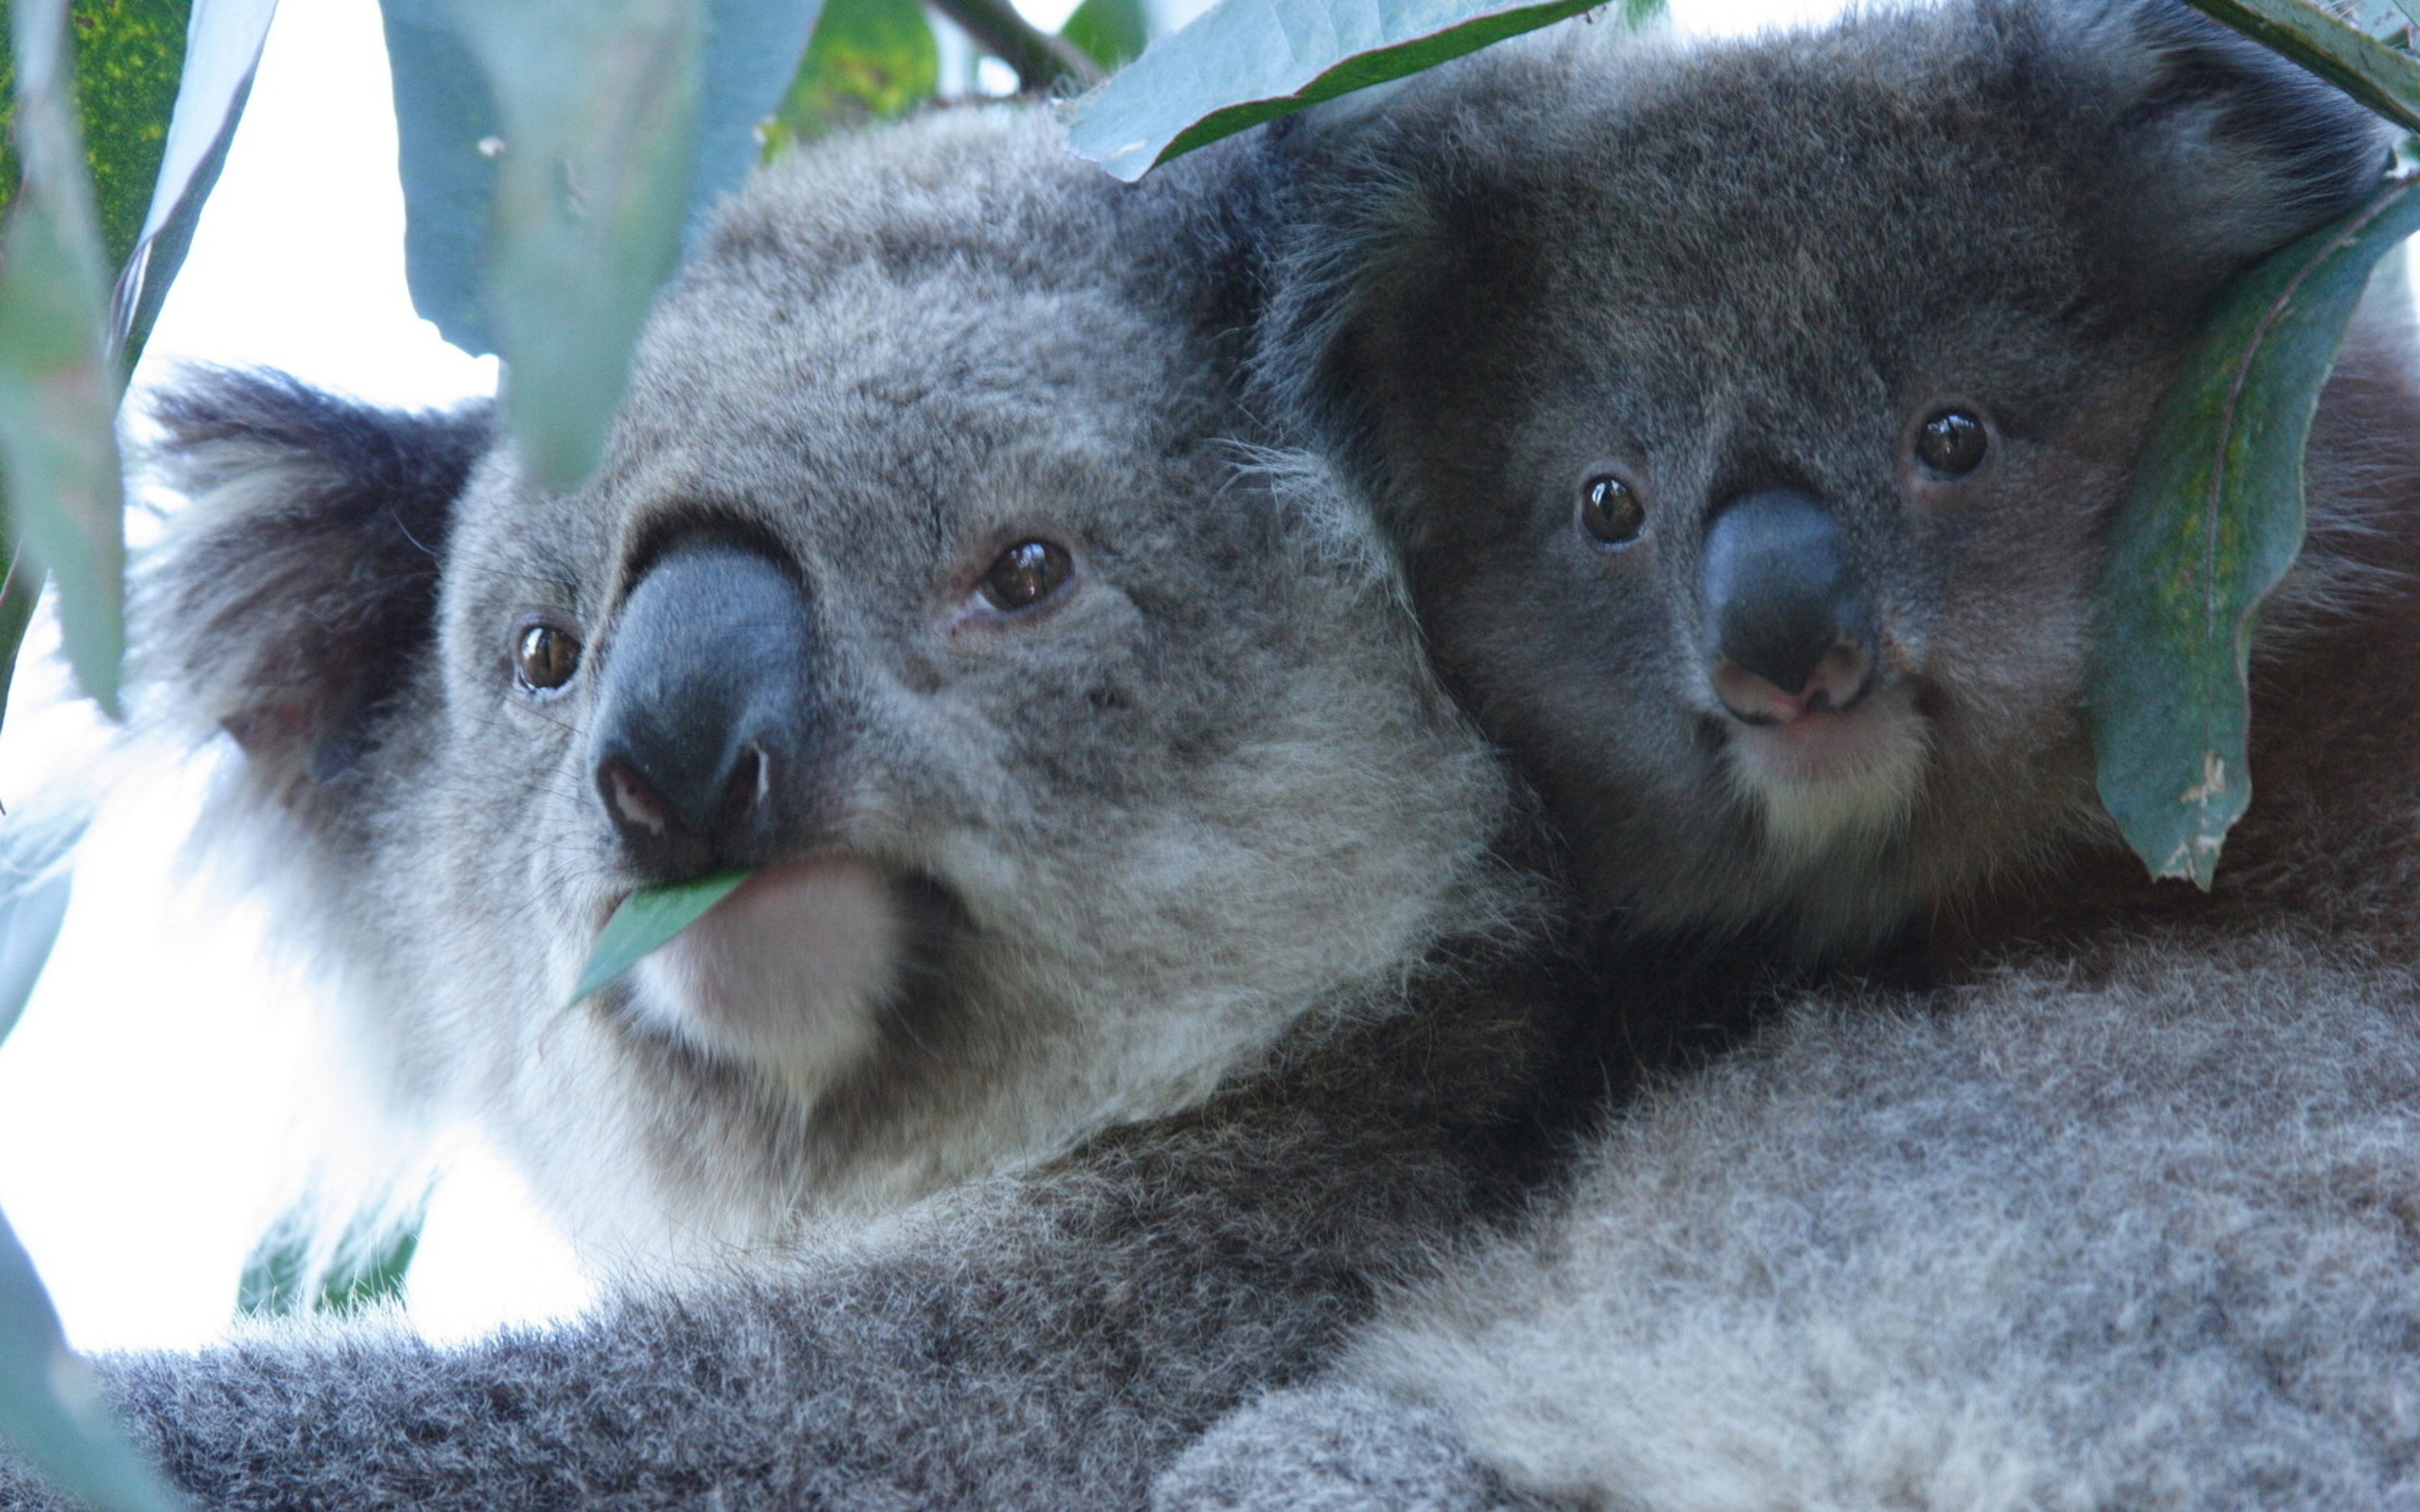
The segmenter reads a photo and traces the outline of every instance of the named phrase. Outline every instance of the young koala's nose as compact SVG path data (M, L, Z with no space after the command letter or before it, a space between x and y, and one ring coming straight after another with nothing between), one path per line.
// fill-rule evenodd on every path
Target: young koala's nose
M1858 702L1870 688L1875 662L1872 618L1866 594L1848 563L1838 521L1819 500L1796 489L1773 488L1741 495L1720 509L1706 532L1700 571L1702 626L1713 659L1709 675L1727 710L1750 723L1780 723L1806 712L1841 712Z
M604 666L591 748L591 765L602 808L635 868L652 878L672 880L768 859L782 838L785 786L794 787L811 730L813 637L804 593L792 576L766 554L718 541L679 546L657 559L632 589L623 608Z

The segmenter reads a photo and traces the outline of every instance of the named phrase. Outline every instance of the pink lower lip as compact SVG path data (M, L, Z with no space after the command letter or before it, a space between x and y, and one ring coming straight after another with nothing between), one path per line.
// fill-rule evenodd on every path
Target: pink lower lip
M1735 725L1731 737L1767 776L1786 781L1811 782L1855 774L1879 762L1890 752L1895 722L1907 714L1892 705L1902 701L1876 696L1845 713L1809 712L1771 723Z

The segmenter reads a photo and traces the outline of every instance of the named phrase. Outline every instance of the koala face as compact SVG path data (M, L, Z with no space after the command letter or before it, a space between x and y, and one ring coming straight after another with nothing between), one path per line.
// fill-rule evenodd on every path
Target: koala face
M308 820L309 898L288 907L350 973L384 1060L421 1065L436 1097L489 1118L595 1252L614 1259L773 1241L820 1214L885 1209L966 1176L1034 1164L1113 1124L1179 1110L1241 1072L1288 1027L1382 989L1436 933L1505 905L1474 880L1507 799L1479 743L1432 689L1365 526L1317 488L1236 482L1232 440L1253 438L1210 343L1222 326L1138 275L1171 202L1125 191L1072 158L1038 122L959 113L819 151L751 189L658 307L599 475L575 495L527 487L505 448L488 454L451 509L425 640L337 783L261 778L280 811ZM633 888L752 867L739 892L616 986L570 1007L571 986L602 923ZM193 581L169 558L169 623L198 632L228 591ZM213 518L207 497L182 559L236 529L291 529L251 513ZM251 768L283 759L255 735Z
M1269 362L1366 472L1411 546L1413 589L1450 681L1537 779L1582 851L1590 887L1626 929L1771 930L1811 953L1857 952L1996 873L2066 850L2099 825L2080 701L2103 543L2152 404L2224 274L2353 202L2381 165L2377 138L2358 110L2168 9L1979 4L1700 51L1516 57L1479 63L1322 145L1364 198L1348 220L1302 234L1343 241L1362 261L1306 250Z

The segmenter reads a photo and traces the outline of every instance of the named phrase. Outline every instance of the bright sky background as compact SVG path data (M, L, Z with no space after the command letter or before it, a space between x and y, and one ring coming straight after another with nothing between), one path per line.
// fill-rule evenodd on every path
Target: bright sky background
M243 1258L329 1137L324 1113L350 1101L342 1077L311 1049L308 985L269 966L256 912L200 883L180 886L172 861L208 774L153 762L118 782L106 818L81 851L66 929L25 1019L0 1050L0 1202L43 1273L75 1343L83 1349L197 1345L224 1333ZM374 0L285 0L272 29L247 114L136 381L153 384L175 359L265 365L379 403L432 405L493 389L494 366L451 349L412 314L404 286L391 107ZM447 1339L578 1306L586 1292L567 1255L501 1163L467 1146L438 1195L411 1277L412 1318L425 1332ZM0 738L0 804L32 804L60 774L89 773L107 735L81 704L63 699L56 661L27 660ZM1672 0L1676 23L1690 30L1730 30L1832 12L1838 0ZM1075 0L1028 0L1027 14L1054 27Z

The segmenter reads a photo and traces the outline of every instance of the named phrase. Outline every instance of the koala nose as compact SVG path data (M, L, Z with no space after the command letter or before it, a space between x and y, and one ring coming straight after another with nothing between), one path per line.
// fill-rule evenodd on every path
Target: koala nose
M765 859L780 839L784 780L794 782L812 728L813 636L804 591L789 574L763 553L717 541L678 546L656 560L628 595L603 668L590 763L605 812L635 867L650 877L671 880Z
M1875 640L1865 593L1847 562L1838 521L1819 500L1798 490L1777 487L1742 495L1720 510L1706 533L1700 576L1703 626L1716 661L1711 676L1718 694L1733 714L1751 723L1778 723L1806 712L1843 711L1862 699L1872 681Z

